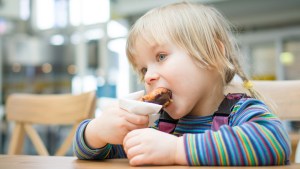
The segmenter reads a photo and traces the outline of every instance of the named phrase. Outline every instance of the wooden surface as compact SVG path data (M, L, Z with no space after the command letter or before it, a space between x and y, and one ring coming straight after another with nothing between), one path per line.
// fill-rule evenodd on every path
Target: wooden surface
M6 101L5 107L5 111L7 115L7 120L12 121L30 123L36 124L55 125L70 125L74 124L74 123L93 116L95 108L96 94L94 90L90 92L82 93L77 95L67 94L30 94L16 93L9 95Z
M73 127L64 140L63 145L62 143L54 155L65 155L69 148L71 147L73 138L79 123L85 119L93 117L95 110L95 100L96 98L95 91L90 92L82 93L77 95L65 94L23 94L17 93L9 95L6 103L5 110L8 121L15 122L15 127L13 131L9 146L8 153L12 155L18 154L22 154L24 137L26 133L32 142L36 150L39 155L49 155L49 154L38 133L32 125L34 124L47 125L70 125Z
M300 112L299 114L300 108L300 80L286 80L284 81L251 81L253 84L254 89L256 89L265 99L268 103L272 105L278 110L276 113L282 120L287 120L300 121ZM249 91L244 88L241 84L242 83L232 83L227 87L226 92L227 93L240 92L246 93L245 92L249 94Z
M102 168L109 169L127 169L125 168L138 169L148 168L155 169L182 169L193 168L210 169L214 168L223 169L230 169L228 168L237 169L245 169L245 167L207 167L203 166L199 167L179 166L144 166L134 167L130 166L127 159L118 159L101 161L97 161L79 160L75 157L53 156L24 156L0 155L0 169L98 169ZM251 167L247 167L247 169L300 169L300 164L290 164L292 165L280 166L273 166Z

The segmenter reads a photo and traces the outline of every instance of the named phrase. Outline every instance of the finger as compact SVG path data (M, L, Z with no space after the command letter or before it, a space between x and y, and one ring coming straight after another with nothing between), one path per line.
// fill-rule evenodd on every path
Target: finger
M135 130L134 130L128 133L125 138L128 137L128 138L136 136L143 132L145 132L143 131L147 129L137 129Z
M135 166L147 164L150 164L148 158L146 158L146 155L142 154L135 156L129 160L130 165Z
M133 145L129 148L128 148L126 152L127 154L128 159L130 159L138 155L143 154L145 146L144 148L140 143L141 142L136 141L132 143Z
M126 152L127 154L127 150L133 147L138 145L139 143L140 145L140 141L139 140L141 139L137 139L139 138L135 136L133 137L128 138L128 136L126 139L126 135L123 141L123 145L124 149Z
M126 122L125 127L128 131L129 132L133 130L140 129L141 129L146 127L148 127L143 124L139 124L139 125L131 123L127 121Z
M124 142L125 143L130 139L137 136L141 133L142 130L143 132L143 129L135 129L137 130L133 130L128 133L127 134L124 138L123 143L124 146Z
M147 123L147 126L149 122L149 118L148 115L138 115L131 113L127 113L125 117L128 122L138 125L146 125Z

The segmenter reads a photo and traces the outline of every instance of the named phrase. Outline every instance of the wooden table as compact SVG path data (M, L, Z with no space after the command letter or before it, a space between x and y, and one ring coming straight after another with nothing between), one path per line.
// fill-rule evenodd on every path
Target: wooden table
M130 166L127 159L118 159L101 161L97 161L79 160L75 157L50 156L18 156L0 155L0 169L102 169L100 168L109 169L119 169L123 168L128 169L128 168L133 169L143 169L147 168L156 169L183 169L192 168L188 166L154 166L134 167ZM276 166L254 167L193 167L193 168L210 169L214 168L223 169L246 169L244 168L251 169L300 169L300 164L293 164L286 166Z

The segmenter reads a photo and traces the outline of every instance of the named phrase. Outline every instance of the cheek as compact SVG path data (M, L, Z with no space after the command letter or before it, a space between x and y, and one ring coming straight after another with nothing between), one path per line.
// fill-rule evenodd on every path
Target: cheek
M193 64L192 63L188 64L183 61L182 64L175 65L171 66L168 67L170 67L168 70L168 81L172 87L174 87L175 90L179 92L179 91L189 95L194 93L193 91L197 89L199 87L201 76L200 68L197 67Z
M164 76L168 78L168 80L171 80L171 82L181 82L177 85L180 85L183 81L185 79L189 77L187 77L191 72L191 70L189 70L189 65L184 62L186 61L182 61L178 59L173 59L173 60L168 62L164 67L163 73L164 71Z
M198 98L202 91L201 88L202 85L205 80L206 79L201 79L201 72L198 67L194 66L191 66L194 64L190 64L190 65L173 66L173 67L169 69L169 73L172 75L168 77L167 81L173 91L174 101L174 107L172 107L172 111L170 111L173 116L171 117L175 118L182 117L188 114L193 109L199 98Z

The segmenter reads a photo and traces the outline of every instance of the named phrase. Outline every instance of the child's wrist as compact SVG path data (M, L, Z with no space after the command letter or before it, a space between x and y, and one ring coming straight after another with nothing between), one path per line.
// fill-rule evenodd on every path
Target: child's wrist
M176 145L175 161L175 164L184 165L188 165L188 161L187 163L184 147L184 143L183 139L184 141L183 137L178 137Z
M93 125L94 121L95 120L91 120L87 126L86 127L84 135L85 141L88 146L93 149L100 148L104 147L107 143L106 143L102 141L101 140L100 142L101 138L98 138L98 136L97 132L94 132L97 130L95 130Z

